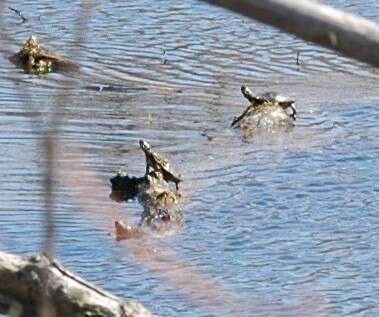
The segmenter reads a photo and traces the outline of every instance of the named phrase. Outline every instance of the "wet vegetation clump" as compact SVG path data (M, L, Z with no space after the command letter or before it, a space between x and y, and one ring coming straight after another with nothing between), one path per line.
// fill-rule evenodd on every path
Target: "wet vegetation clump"
M115 200L126 201L130 200L135 199L138 193L138 185L145 181L145 177L139 177L141 178L134 177L130 177L125 171L119 170L116 175L110 179L112 190L112 195L114 196Z

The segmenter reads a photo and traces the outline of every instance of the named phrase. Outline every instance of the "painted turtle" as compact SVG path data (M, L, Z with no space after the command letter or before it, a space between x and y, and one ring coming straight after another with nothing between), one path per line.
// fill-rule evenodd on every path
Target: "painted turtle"
M293 122L296 118L297 113L294 105L294 101L280 95L274 92L268 92L261 95L254 95L248 87L242 85L241 90L243 96L251 103L240 116L236 116L231 124L231 127L236 127L238 123L241 129L259 130L257 129L274 130L278 127L287 127L285 128L293 127ZM291 109L290 113L286 112Z
M178 191L179 186L178 185L181 181L180 177L175 175L171 172L168 160L157 153L152 151L151 147L145 140L139 140L140 147L145 154L146 160L146 171L145 175L148 175L150 167L156 172L160 172L163 176L164 180L168 182L174 182Z

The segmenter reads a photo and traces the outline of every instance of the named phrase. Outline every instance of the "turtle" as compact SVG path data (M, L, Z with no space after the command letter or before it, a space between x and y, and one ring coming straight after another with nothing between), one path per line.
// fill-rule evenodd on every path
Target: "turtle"
M146 168L145 177L149 174L150 167L155 171L161 173L165 181L170 182L174 182L177 190L179 189L178 184L182 181L180 177L173 174L170 169L169 161L157 153L152 151L151 146L145 140L139 140L140 147L145 154L146 160Z
M236 116L231 123L231 127L235 127L237 123L241 122L245 118L249 116L257 113L266 107L272 106L271 109L280 108L285 111L280 111L280 109L274 109L277 110L277 114L282 114L285 118L285 114L294 121L296 120L296 115L297 113L294 105L294 101L289 99L274 92L267 92L260 95L254 95L250 89L245 86L241 86L241 91L243 95L250 103L250 104L240 116ZM291 113L288 114L286 111L288 108L291 109ZM268 111L265 112L268 113Z
M17 65L22 66L27 73L40 75L41 74L45 74L56 70L59 68L69 70L75 70L79 68L77 64L64 60L56 55L40 44L36 36L31 35L25 43L19 52L14 55L10 57L10 60Z

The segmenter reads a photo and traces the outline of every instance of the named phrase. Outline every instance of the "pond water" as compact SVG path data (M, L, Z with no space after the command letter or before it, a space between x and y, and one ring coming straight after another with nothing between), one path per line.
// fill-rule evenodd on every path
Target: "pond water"
M55 255L64 264L87 279L118 295L136 299L161 316L379 316L379 158L379 91L377 70L235 14L194 0L136 1L3 1L0 5L0 62L2 69L0 77L0 176L0 249L28 256L41 250L45 236L44 153L43 140L53 119L57 137L54 207L55 237ZM144 174L144 156L137 146L140 138L148 140L158 151L165 154L183 177L185 225L177 234L155 237L149 242L130 241L116 242L113 235L114 221L120 219L137 224L142 208L136 203L118 204L109 199L109 180L121 166L136 177ZM232 118L244 109L246 102L239 91L243 83L255 91L276 90L297 100L298 120L294 131L280 136L263 136L245 142L238 131L229 128ZM8 56L16 52L32 32L54 51L77 62L82 67L78 73L51 74L40 78L26 74L8 61ZM379 22L379 5L377 1L347 0L329 0L329 4ZM7 6L19 9L28 20L24 23ZM298 51L301 65L295 65Z

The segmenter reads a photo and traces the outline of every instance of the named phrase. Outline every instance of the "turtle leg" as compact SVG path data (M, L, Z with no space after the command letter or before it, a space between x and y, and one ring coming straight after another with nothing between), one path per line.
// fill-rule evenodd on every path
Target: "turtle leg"
M252 108L254 108L254 107L253 103L251 106L250 104L240 116L235 116L231 124L231 127L233 127L245 117Z
M296 116L297 112L295 108L294 101L282 101L284 102L279 102L279 104L285 111L288 108L290 108L292 112L289 115L289 117L296 121Z
M239 121L237 116L234 116L232 123L231 123L230 127L234 127L235 124Z
M292 111L292 114L291 112L290 116L294 121L296 121L296 116L297 112L294 105L291 105L290 107Z

